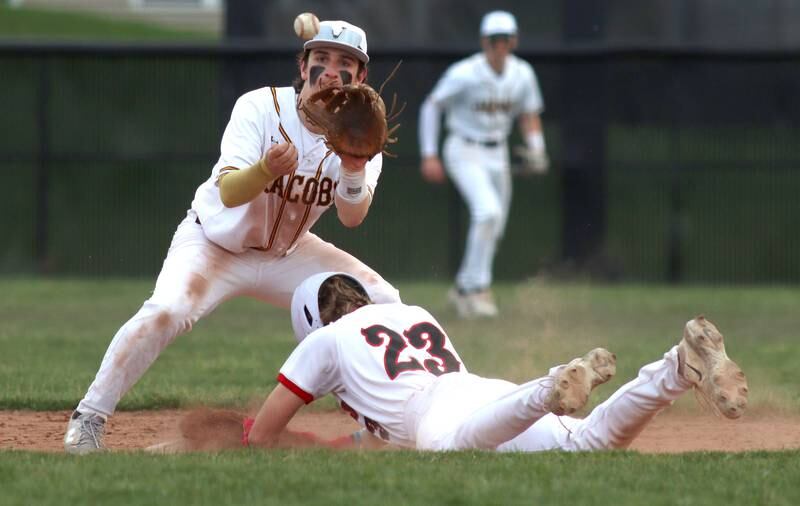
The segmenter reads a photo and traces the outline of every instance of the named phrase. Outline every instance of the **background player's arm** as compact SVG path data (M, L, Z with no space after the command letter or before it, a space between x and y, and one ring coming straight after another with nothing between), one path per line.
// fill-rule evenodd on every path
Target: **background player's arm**
M442 109L438 103L430 96L423 103L420 110L419 131L421 151L421 165L420 169L424 179L430 182L437 183L441 183L445 181L445 172L441 161L437 153L438 149L439 133Z
M441 183L445 181L445 171L438 153L439 138L442 113L454 103L463 98L463 94L474 82L471 77L473 73L468 65L464 63L458 63L449 68L437 83L420 108L419 121L419 140L421 151L421 171L423 176L428 182Z
M549 160L546 151L541 119L539 114L535 112L526 112L519 115L519 127L526 144L521 150L517 150L518 154L524 158L530 170L536 173L545 173L549 167Z
M542 133L542 126L541 119L538 113L522 113L519 117L519 126L524 136L536 133Z
M534 173L543 174L549 169L549 160L547 154L540 115L544 108L544 104L536 75L532 67L526 64L522 68L525 76L522 80L524 92L522 94L521 112L519 116L519 126L526 145L514 150L525 160L528 170Z
M291 172L297 168L298 164L297 151L293 144L283 143L271 146L266 155L253 165L244 169L238 169L234 167L225 167L218 182L221 200L226 207L234 207L242 205L251 201L261 194L270 182Z
M372 198L366 179L366 165L369 159L365 157L355 157L343 154L339 156L341 160L339 180L335 194L335 202L337 210L337 215L341 223L347 227L355 227L361 224L368 213Z

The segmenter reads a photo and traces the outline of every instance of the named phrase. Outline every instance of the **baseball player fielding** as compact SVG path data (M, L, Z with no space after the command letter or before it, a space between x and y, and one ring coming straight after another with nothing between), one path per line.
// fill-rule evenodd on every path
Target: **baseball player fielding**
M308 12L304 12L297 16L294 21L294 29L297 36L304 40L310 40L319 32L320 22L315 14Z
M166 346L215 309L222 301L245 293L269 304L288 309L293 291L308 275L331 270L350 272L367 281L370 296L383 302L399 302L399 292L369 267L309 231L325 211L335 206L338 219L346 227L357 227L367 216L382 168L382 156L379 152L370 157L337 152L327 147L323 129L313 123L297 106L324 89L361 85L367 76L367 38L364 30L345 21L319 21L309 13L316 35L305 43L298 64L299 81L293 86L263 86L238 97L220 143L220 157L211 169L209 178L198 187L190 208L178 226L152 295L115 336L87 393L69 419L64 441L65 452L83 454L104 450L103 437L107 421L126 392L142 377Z

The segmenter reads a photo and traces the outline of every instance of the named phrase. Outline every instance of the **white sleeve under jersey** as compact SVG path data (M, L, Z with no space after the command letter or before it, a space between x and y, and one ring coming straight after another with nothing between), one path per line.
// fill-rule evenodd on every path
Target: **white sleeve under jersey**
M401 446L414 447L415 437L406 427L405 404L412 394L424 389L440 375L452 373L467 373L466 369L445 332L431 314L419 307L396 303L365 306L314 332L301 342L280 370L278 381L308 403L329 393L335 394L343 409L376 436Z
M447 118L446 122L449 131L459 136L478 141L491 141L504 142L510 133L513 125L513 119L520 113L540 113L543 109L543 102L535 73L530 64L513 55L509 55L503 72L500 76L492 70L482 52L454 64L448 69L431 92L429 99L438 107L446 111Z
M198 188L192 205L209 239L229 251L241 252L249 248L261 249L279 256L290 252L300 237L308 231L319 218L334 202L335 188L338 183L341 159L326 147L324 136L311 133L301 122L296 106L296 93L292 87L275 88L267 87L246 93L237 100L222 138L219 159L213 168L210 178ZM293 172L275 180L266 187L263 193L250 202L233 208L226 207L221 201L218 185L219 176L227 171L250 167L263 157L272 146L287 142L293 143L298 152L298 168ZM366 166L366 182L369 193L373 195L382 169L382 157L379 153Z

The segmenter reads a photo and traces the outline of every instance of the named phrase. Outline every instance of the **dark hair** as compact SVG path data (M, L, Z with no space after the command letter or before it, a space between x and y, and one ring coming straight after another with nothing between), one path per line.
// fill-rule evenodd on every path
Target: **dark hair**
M333 322L345 315L361 307L372 303L372 302L365 290L360 284L348 276L338 275L333 275L322 283L319 289L318 296L318 303L321 320L324 326Z
M297 58L297 63L299 67L303 63L308 64L308 60L310 52L310 50L305 50L298 53ZM300 93L305 82L299 75L293 80L292 85L298 95ZM358 74L360 74L367 68L367 64L359 60Z

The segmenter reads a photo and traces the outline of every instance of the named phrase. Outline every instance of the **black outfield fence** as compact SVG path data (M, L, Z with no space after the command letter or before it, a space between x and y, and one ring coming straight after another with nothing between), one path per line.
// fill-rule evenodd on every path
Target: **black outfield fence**
M518 279L545 271L649 282L792 283L800 281L798 225L800 214L800 51L715 51L700 48L620 47L598 45L522 53L536 68L547 108L543 117L553 168L545 177L516 178L511 216L495 269L499 279ZM1 209L0 275L39 273L87 276L150 276L157 273L174 229L191 203L195 188L208 177L218 155L220 137L236 95L267 84L289 85L296 73L296 51L244 44L188 45L0 44L0 169L6 190ZM378 85L400 58L404 64L386 90L407 102L394 159L387 159L371 214L359 229L339 227L331 211L314 231L370 263L389 278L449 278L458 266L466 228L466 212L451 186L429 186L420 178L416 122L419 104L446 67L466 51L371 50L370 81Z

